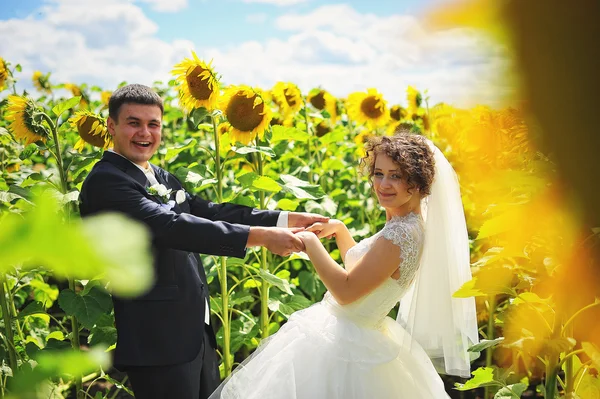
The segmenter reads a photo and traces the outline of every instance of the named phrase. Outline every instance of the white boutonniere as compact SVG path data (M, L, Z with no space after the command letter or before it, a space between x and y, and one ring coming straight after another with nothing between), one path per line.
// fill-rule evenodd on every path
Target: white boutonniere
M170 199L172 190L171 189L167 189L164 185L160 184L156 184L151 186L147 189L149 193L150 194L159 198L163 203L167 203Z
M183 203L186 199L185 191L181 189L182 190L178 190L175 195L175 200L177 204L179 204Z

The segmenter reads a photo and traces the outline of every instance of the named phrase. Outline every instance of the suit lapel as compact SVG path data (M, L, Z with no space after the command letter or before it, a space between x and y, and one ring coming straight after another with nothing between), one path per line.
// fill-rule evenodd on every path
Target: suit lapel
M146 188L150 186L149 182L144 173L136 166L130 161L124 157L116 153L109 151L105 151L102 158L103 161L106 161L112 164L130 176L140 184Z
M167 177L163 175L163 170L160 168L156 166L151 164L151 166L154 172L154 174L159 184L161 184L168 188L170 188L166 178Z

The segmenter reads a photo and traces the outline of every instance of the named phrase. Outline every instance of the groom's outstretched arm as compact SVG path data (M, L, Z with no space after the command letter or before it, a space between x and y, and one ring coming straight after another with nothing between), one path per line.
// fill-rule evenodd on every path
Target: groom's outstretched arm
M81 201L80 208L82 217L102 212L116 211L144 223L150 230L156 246L207 254L240 257L244 258L250 227L223 221L214 221L187 213L178 214L149 199L143 192L144 188L132 179L128 179L121 174L107 170L96 170L88 176L81 192Z

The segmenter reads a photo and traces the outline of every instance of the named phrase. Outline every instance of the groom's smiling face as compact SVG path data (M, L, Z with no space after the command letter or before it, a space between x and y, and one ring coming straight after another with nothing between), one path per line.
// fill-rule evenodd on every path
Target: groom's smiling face
M161 137L162 113L159 107L155 105L149 105L130 103L126 103L121 106L118 115L117 121L109 117L107 125L109 132L113 137L114 147L114 151L122 155L131 161L143 167L147 167L147 162L154 154L160 145Z

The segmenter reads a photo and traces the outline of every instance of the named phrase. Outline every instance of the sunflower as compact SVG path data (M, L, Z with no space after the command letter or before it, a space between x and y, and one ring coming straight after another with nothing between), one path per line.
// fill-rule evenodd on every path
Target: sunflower
M48 132L36 116L36 107L34 102L29 98L13 95L8 96L8 104L5 118L9 123L9 128L14 134L17 139L25 140L26 145L33 143L40 140L45 141L48 136Z
M390 118L396 121L399 121L407 117L407 113L406 109L399 105L395 105L390 108Z
M242 85L240 86L230 86L224 94L219 103L219 107L223 112L231 126L230 137L232 143L239 142L247 145L257 136L261 138L264 134L265 129L269 126L271 118L271 112L268 106L263 101L260 91L247 86Z
M368 130L364 130L358 134L354 137L354 141L356 145L356 153L358 157L363 158L366 154L365 148L364 150L365 145L368 141L374 135Z
M171 74L175 76L178 83L178 87L180 102L181 106L190 111L195 108L203 107L210 111L216 108L219 97L219 84L217 76L212 68L211 63L207 64L198 58L195 52L192 51L193 59L185 58L181 63L176 64Z
M101 97L101 101L103 105L108 106L109 101L112 94L112 92L110 91L102 91L100 95Z
M51 87L49 80L50 73L49 75L49 73L45 75L40 71L36 71L33 73L32 80L34 85L38 91L44 93L49 94L52 92Z
M321 137L330 132L331 128L327 121L323 120L321 121L315 125L315 130L317 137Z
M5 83L8 78L8 70L6 65L5 62L1 56L0 59L0 91L4 89Z
M69 120L69 122L73 128L77 130L80 137L79 141L75 145L74 149L80 152L83 150L86 142L96 147L107 149L112 144L112 139L107 129L106 123L105 119L98 115L88 111L77 111Z
M273 101L280 107L281 113L285 116L295 115L302 107L303 103L302 95L300 89L295 84L287 82L277 82L272 90Z
M70 90L73 96L75 97L79 96L81 97L80 102L79 104L81 108L88 108L89 102L88 96L84 93L80 87L74 84L70 83L67 83L63 86L67 89Z
M412 86L408 86L407 91L408 110L408 115L413 115L417 113L420 106L422 102L422 98L421 93Z
M319 110L323 110L327 111L330 115L331 120L335 123L338 117L336 99L328 92L324 90L320 89L314 89L309 93L308 100L312 106Z
M375 128L383 125L387 122L389 115L386 104L386 102L381 94L375 89L369 88L367 92L356 92L349 95L347 102L348 116L360 125L365 123L371 128Z
M228 122L223 122L218 125L217 130L220 135L222 135L229 132L231 128L231 124Z

